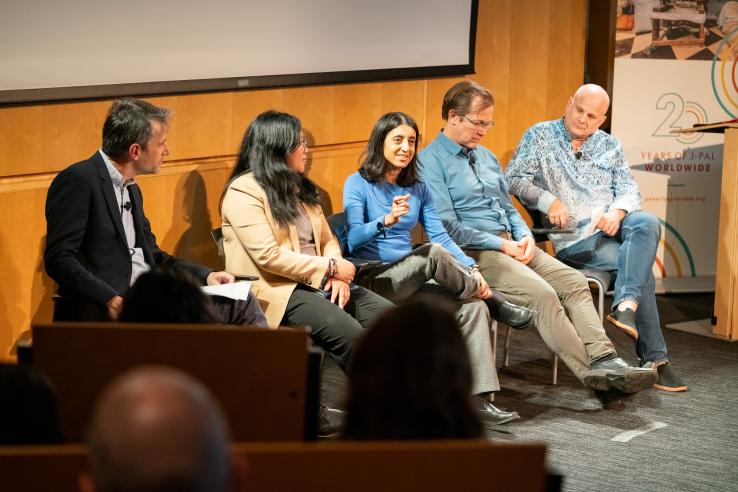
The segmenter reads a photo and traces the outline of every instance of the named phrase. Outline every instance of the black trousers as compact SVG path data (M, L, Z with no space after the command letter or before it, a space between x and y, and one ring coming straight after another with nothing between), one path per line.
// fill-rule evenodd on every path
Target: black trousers
M298 284L290 298L281 324L289 326L299 325L309 327L312 340L329 354L345 372L355 341L364 328L368 327L376 317L394 305L386 299L362 287L355 285L351 286L349 303L342 310L321 292Z

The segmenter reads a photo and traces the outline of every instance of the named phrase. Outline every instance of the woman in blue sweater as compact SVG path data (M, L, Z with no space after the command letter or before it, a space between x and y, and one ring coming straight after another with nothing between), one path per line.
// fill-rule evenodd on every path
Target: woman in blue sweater
M374 127L359 171L349 176L344 186L344 209L348 230L348 244L351 255L362 259L381 260L383 264L365 266L356 273L355 282L374 291L396 303L400 303L419 291L436 293L458 303L457 316L466 340L474 373L473 393L481 397L477 400L480 414L488 420L503 423L518 418L516 413L499 410L491 404L490 397L499 387L493 359L489 329L489 312L483 300L489 300L494 316L517 328L525 327L533 317L533 311L510 304L498 293L492 291L479 272L475 263L449 236L435 210L429 191L418 176L416 156L418 130L415 121L404 113L395 112L383 115ZM412 248L411 231L419 221L431 242L417 248Z

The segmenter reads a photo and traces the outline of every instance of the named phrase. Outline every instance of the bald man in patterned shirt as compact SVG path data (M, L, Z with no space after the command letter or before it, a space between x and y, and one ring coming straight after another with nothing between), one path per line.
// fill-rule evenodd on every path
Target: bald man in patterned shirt
M639 190L619 141L598 128L604 123L610 100L604 88L591 83L580 87L568 101L562 118L535 124L523 135L506 170L506 179L510 190L528 207L539 211L552 226L575 229L573 233L550 235L559 260L576 268L596 268L616 275L613 308L607 319L633 339L641 365L652 364L658 367L659 382L653 386L662 390L675 392L688 390L687 386L669 362L666 345L661 329L655 296L655 284L652 268L655 259L661 232L658 218L641 210Z

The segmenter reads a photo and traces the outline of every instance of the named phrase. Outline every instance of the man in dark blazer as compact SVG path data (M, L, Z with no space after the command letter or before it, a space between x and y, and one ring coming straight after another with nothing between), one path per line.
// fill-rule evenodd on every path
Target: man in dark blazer
M123 99L115 101L107 114L102 133L102 148L88 159L72 165L58 174L49 188L46 204L47 236L44 256L46 271L59 285L60 300L55 305L54 320L115 320L122 310L124 293L140 274L157 265L171 265L186 270L202 283L209 285L234 282L234 277L226 272L211 269L170 255L159 248L144 212L142 194L135 180L136 176L158 173L162 162L169 153L167 142L169 111L141 100ZM217 313L223 322L266 324L258 303L252 301L242 304L216 301Z

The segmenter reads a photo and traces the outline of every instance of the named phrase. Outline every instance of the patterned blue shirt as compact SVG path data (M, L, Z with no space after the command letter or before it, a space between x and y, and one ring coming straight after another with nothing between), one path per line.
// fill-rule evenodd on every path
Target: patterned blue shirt
M506 171L506 178L511 191L528 207L536 209L545 214L553 202L557 198L568 207L570 214L570 225L577 230L570 234L554 234L550 236L555 249L559 251L585 238L592 213L596 208L601 207L605 212L612 209L621 209L629 213L640 209L640 193L618 140L599 129L585 141L580 149L581 154L578 159L572 150L571 139L561 118L536 124L526 131L516 149Z
M456 243L467 248L500 250L503 240L497 233L510 232L516 241L531 233L527 225L512 203L502 171L495 155L481 145L470 151L457 144L441 132L419 155L419 168L423 180L429 188L438 213L445 228ZM473 167L471 159L476 161Z

